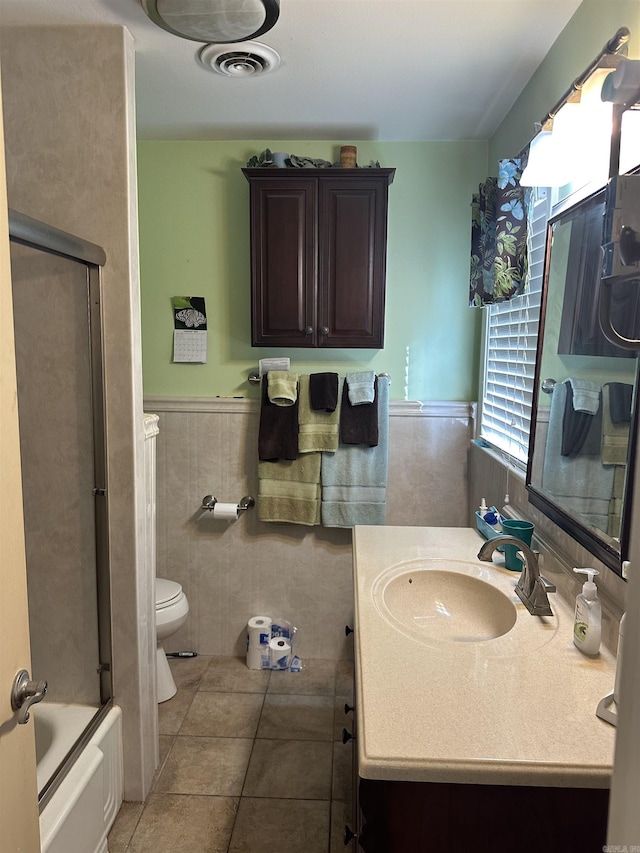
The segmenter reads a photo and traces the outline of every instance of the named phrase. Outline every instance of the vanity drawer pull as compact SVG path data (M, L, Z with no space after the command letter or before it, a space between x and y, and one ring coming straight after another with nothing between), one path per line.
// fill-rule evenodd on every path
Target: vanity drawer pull
M352 840L357 838L356 834L355 834L347 824L345 824L344 829L343 836L344 846L346 847Z

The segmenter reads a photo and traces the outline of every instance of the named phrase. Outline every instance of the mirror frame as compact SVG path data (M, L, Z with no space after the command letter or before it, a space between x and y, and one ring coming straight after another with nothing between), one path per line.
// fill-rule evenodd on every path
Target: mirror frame
M535 445L538 407L543 378L540 374L548 296L548 283L551 255L549 248L553 225L572 209L593 199L602 189L582 199L573 206L567 206L549 219L547 225L543 282L532 401L532 413L526 475L526 486L529 502L543 513L553 522L617 574L622 576L622 564L627 558L630 529L630 509L633 498L634 485L632 473L635 469L637 448L636 431L640 414L638 384L640 377L640 354L636 359L636 365L630 436L622 513L619 550L562 507L532 483L533 453Z

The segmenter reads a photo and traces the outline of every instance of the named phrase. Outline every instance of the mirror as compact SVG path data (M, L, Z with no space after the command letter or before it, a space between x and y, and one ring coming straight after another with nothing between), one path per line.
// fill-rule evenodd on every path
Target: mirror
M630 480L626 472L632 469L632 441L636 412L637 354L616 347L605 338L599 326L598 313L602 254L601 249L606 193L603 189L548 220L540 329L537 354L527 484L530 501L618 574L626 554L627 533L624 506L629 503ZM612 292L612 322L625 337L637 338L640 330L640 287L635 283L616 283Z

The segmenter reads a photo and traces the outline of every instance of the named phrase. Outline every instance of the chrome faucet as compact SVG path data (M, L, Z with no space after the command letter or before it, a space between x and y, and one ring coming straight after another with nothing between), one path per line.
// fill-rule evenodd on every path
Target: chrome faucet
M504 545L515 545L519 549L517 555L522 560L523 569L515 589L516 593L531 614L537 616L553 616L547 594L556 591L556 586L543 577L539 571L538 560L539 552L534 551L527 545L516 537L508 535L502 535L485 542L478 553L477 558L482 561L491 562L493 553L497 547Z

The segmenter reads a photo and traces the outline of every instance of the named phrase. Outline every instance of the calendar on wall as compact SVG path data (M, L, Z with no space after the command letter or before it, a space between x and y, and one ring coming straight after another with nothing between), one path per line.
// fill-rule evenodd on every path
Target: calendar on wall
M204 297L182 296L171 297L174 315L174 335L173 362L207 363L207 322L205 302Z

